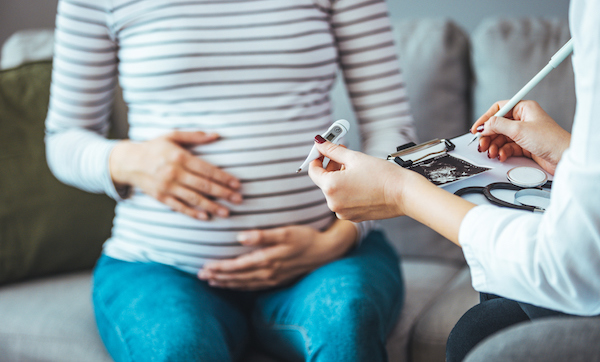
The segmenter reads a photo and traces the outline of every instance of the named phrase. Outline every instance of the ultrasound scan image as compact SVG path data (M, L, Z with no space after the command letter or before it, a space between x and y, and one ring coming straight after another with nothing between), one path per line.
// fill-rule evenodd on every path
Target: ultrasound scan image
M444 154L424 161L420 163L414 164L407 168L424 176L430 181L437 186L446 184L467 178L491 169L474 165L464 160L452 156L448 154Z

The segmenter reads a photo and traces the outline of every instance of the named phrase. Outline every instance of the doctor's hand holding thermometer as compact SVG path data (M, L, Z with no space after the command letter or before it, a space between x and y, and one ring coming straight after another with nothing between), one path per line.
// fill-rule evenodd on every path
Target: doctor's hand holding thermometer
M341 119L336 121L331 125L327 131L320 136L324 139L335 144L339 144L342 138L346 135L350 128L350 125L348 121L344 119ZM312 161L318 158L320 155L319 151L313 146L307 157L300 167L297 169L296 173L300 172Z

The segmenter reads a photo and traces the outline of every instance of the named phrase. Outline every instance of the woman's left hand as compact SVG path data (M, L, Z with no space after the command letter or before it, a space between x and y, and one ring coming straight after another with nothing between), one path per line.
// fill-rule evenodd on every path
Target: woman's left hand
M238 239L243 245L260 247L258 249L233 259L207 263L198 274L199 278L207 281L211 286L223 288L242 290L258 290L270 288L285 284L343 255L354 245L357 232L355 226L346 221L339 220L324 233L307 226L291 226L265 230L251 230L239 234Z

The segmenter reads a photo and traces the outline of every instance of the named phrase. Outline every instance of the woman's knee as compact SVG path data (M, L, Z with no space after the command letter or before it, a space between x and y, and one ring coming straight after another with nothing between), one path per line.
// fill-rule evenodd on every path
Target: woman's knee
M313 320L315 327L322 333L340 341L344 339L369 338L375 335L380 339L386 339L389 328L390 320L396 316L400 306L395 307L374 296L376 293L368 286L330 285L329 294L314 301L311 310L314 314L308 317Z

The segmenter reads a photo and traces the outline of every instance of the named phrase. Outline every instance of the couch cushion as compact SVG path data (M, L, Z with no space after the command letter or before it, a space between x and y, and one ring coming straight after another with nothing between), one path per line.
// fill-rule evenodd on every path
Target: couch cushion
M452 138L467 132L470 115L470 102L471 74L469 60L469 38L453 21L442 19L419 19L394 23L394 36L399 49L399 58L405 79L419 139L425 141L437 138Z
M54 29L28 29L26 30L18 31L9 37L2 46L0 61L0 69L7 69L17 67L25 63L38 62L36 61L50 60L52 57L54 42Z
M97 331L91 304L90 283L90 272L80 272L78 273L26 282L2 287L0 291L0 351L2 351L2 361L104 361L108 362L112 360L103 346Z
M63 184L54 178L46 165L44 138L44 123L48 104L51 69L51 62L40 62L23 65L17 68L0 71L0 189L0 284L19 280L24 278L91 267L100 253L102 243L109 237L114 204L108 197L86 193Z
M469 268L464 266L452 281L438 297L433 305L426 310L415 326L410 343L409 353L413 362L433 362L438 361L443 362L445 359L446 342L450 332L459 319L466 311L479 302L479 295L472 287Z
M466 263L462 249L438 233L414 220L407 217L400 217L379 221L393 246L402 257L410 257L427 258L433 260L438 260L461 265Z
M387 348L389 361L399 362L410 361L408 350L409 344L413 334L414 326L421 317L446 289L448 284L451 282L461 267L454 264L414 258L405 258L401 263L405 284L405 299L400 318L397 323L387 342ZM456 319L461 316L459 314Z
M568 24L566 20L552 20L530 18L526 19L490 19L483 21L475 31L472 38L473 64L476 82L474 89L474 121L496 101L510 98L515 94L548 63L552 55L570 39ZM536 86L525 98L537 101L564 129L571 130L575 108L574 78L570 56Z

